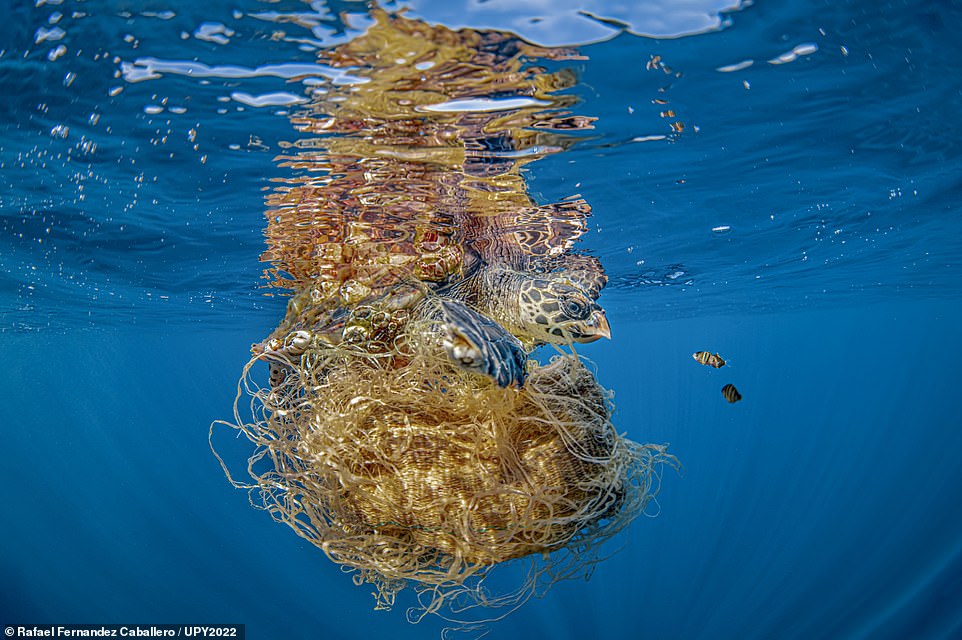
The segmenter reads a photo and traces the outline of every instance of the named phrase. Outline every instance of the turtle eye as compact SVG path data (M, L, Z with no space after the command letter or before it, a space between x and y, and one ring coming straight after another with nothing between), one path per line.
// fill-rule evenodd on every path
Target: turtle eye
M569 297L561 298L561 307L565 314L571 318L578 320L582 320L587 318L589 314L589 309L587 304L575 298Z

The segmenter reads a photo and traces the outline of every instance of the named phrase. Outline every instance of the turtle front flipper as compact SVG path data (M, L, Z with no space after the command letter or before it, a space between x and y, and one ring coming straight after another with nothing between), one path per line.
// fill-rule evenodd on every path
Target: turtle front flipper
M523 386L526 376L526 364L527 354L521 342L499 324L455 300L440 298L443 317L444 336L442 345L449 358L460 368L492 378L500 387Z

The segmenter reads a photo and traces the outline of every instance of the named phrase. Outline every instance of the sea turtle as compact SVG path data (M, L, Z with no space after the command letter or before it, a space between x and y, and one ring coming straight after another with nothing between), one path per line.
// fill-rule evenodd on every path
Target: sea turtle
M477 236L477 242L465 242L464 253L469 258L465 273L433 289L426 283L411 280L381 288L355 305L337 307L319 315L316 307L303 308L305 293L291 301L287 319L275 333L272 350L298 357L305 349L311 334L332 345L344 343L362 345L373 352L389 351L412 318L433 320L446 354L456 366L491 377L499 386L524 385L528 350L542 343L588 342L611 335L604 312L595 301L607 280L598 259L568 251L571 238L563 234L536 233L538 216L531 211L516 220L518 227L491 227ZM555 206L534 208L535 212L558 211ZM540 222L547 224L557 219L542 216ZM384 278L393 283L397 277L393 274Z
M520 339L529 349L544 343L591 342L602 337L610 337L610 329L603 310L595 301L608 280L598 258L570 252L570 248L583 231L584 220L591 210L583 200L576 199L556 204L523 210L512 215L472 218L464 233L465 275L440 289L440 294L460 301L495 320Z

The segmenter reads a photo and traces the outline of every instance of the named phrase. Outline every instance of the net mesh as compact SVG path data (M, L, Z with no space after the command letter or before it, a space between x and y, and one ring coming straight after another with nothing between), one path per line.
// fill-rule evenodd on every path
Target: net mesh
M373 584L379 608L390 608L398 591L410 585L421 595L414 617L446 607L461 610L476 605L507 606L590 564L593 549L646 509L658 492L661 466L677 464L664 446L635 443L619 435L611 425L612 395L601 387L583 360L572 353L554 356L545 366L529 360L528 380L522 390L499 388L490 379L455 368L440 349L437 323L412 320L389 349L376 351L345 343L335 346L315 337L296 357L285 351L264 351L250 360L240 384L233 425L256 446L247 468L251 481L231 481L251 490L251 501L324 551L331 560L355 572L355 582ZM481 586L491 567L523 556L535 558L526 577L514 591L495 598ZM271 364L272 384L258 385L254 373L262 360Z

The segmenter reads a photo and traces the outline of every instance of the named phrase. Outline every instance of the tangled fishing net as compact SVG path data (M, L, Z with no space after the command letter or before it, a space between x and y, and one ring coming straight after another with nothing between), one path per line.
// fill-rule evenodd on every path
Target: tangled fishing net
M447 607L460 612L473 606L512 606L591 563L593 549L644 511L658 491L660 466L677 464L661 445L639 445L617 434L611 423L611 399L582 360L571 354L557 356L544 366L529 360L528 379L522 389L499 388L490 379L455 368L439 347L436 327L428 321L413 322L382 350L342 343L336 346L302 331L287 340L287 349L263 351L249 362L238 391L234 425L257 447L247 466L253 482L231 481L251 490L251 501L324 551L331 560L353 571L355 584L372 583L379 608L390 608L399 590L413 586L420 604L409 613L414 620ZM481 586L488 572L500 563L528 556L534 558L523 583L510 593L494 596ZM272 363L274 386L256 384L254 372L262 360ZM243 397L249 398L251 418L241 418Z

